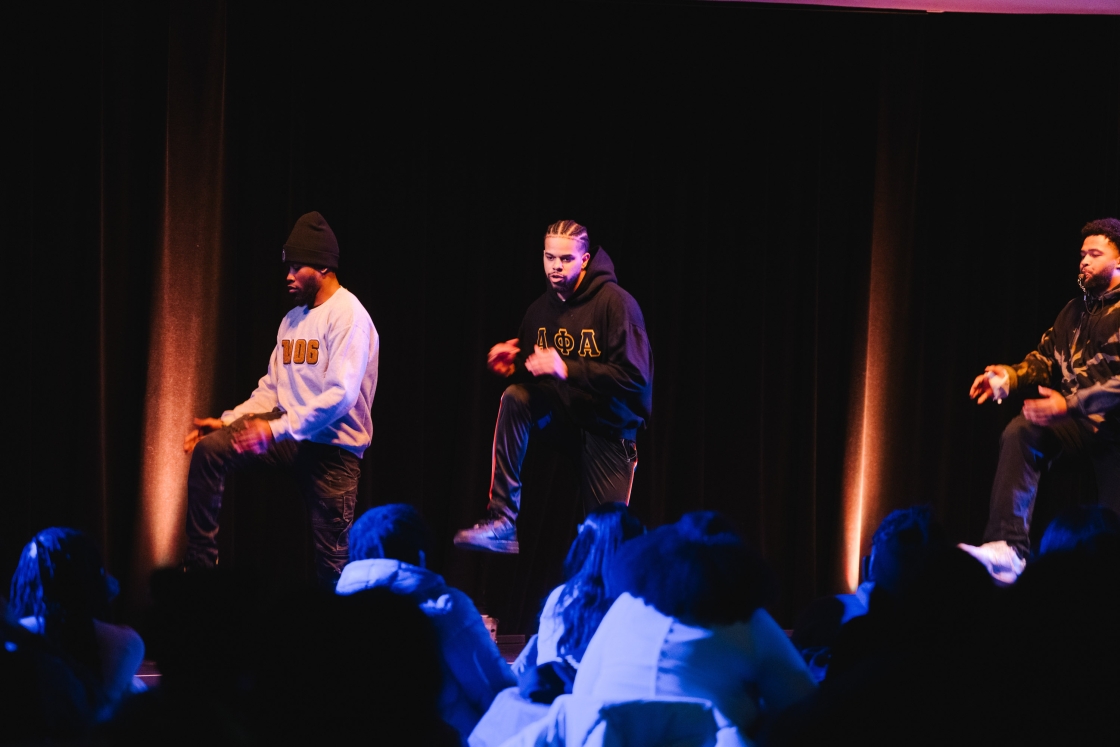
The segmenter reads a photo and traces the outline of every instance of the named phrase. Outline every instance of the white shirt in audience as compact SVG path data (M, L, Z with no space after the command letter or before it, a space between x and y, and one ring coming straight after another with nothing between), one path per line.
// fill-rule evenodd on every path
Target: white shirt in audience
M555 588L547 598L540 616L537 641L537 654L536 665L540 665L552 661L557 661L561 658L558 653L559 640L565 630L558 606L561 593L564 587L562 585Z
M588 646L574 683L573 695L609 701L620 701L662 697L693 697L712 701L719 727L734 726L743 732L749 731L763 709L780 710L812 692L816 686L802 658L772 617L763 608L756 611L748 621L709 628L688 625L662 614L642 600L623 593L611 607Z

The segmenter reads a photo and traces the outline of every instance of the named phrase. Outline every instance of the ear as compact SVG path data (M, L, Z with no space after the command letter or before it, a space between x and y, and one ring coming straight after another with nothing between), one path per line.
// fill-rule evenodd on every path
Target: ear
M582 262L581 269L586 270L588 264L591 256L591 251L589 246L587 253L585 252L582 258Z

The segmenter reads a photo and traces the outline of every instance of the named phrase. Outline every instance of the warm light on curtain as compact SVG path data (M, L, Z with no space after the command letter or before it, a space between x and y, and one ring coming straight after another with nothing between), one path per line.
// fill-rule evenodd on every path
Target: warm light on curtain
M153 287L148 379L145 403L140 518L137 527L137 573L142 579L151 568L176 562L182 550L188 458L181 449L192 415L208 415L216 354L215 334L222 242L225 70L225 3L173 4L170 21L163 217L161 242Z
M860 565L865 539L865 522L876 513L880 503L883 447L889 371L889 348L876 341L890 339L892 322L891 295L888 288L891 279L887 269L891 263L883 242L877 226L873 240L867 330L867 341L864 365L862 403L849 427L855 438L848 439L850 445L847 468L844 517L844 572L849 589L854 591L860 580Z
M879 111L868 291L866 336L861 370L862 390L855 392L849 418L847 451L845 456L843 566L848 587L853 591L859 583L860 561L882 514L899 496L886 495L894 449L905 432L890 417L891 409L907 396L907 362L899 358L908 332L909 286L913 254L921 99L920 49L924 43L923 27L898 18L899 26L881 52Z

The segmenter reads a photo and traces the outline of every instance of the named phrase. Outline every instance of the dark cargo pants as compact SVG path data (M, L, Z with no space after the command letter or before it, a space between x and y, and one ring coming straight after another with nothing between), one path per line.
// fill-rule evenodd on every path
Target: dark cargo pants
M187 539L186 563L188 567L213 567L218 561L218 517L225 485L225 479L230 470L254 461L286 469L292 474L309 508L318 582L332 588L348 559L348 533L354 518L360 463L354 454L338 446L302 441L279 441L263 455L243 454L235 451L232 444L232 434L242 423L243 418L226 427L212 432L196 443L189 469L186 527Z

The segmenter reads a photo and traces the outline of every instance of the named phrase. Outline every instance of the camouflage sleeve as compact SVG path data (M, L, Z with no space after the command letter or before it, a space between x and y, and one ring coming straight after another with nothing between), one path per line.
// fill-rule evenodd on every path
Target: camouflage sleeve
M1028 354L1024 360L1015 366L1003 366L1010 374L1010 388L1013 392L1019 385L1035 385L1050 386L1052 378L1051 374L1054 358L1053 327L1044 333L1037 349Z
M1120 412L1120 330L1114 332L1100 347L1096 355L1086 362L1086 372L1094 383L1090 386L1081 387L1075 392L1067 396L1067 404L1073 413L1087 416L1112 412Z
M1072 414L1091 415L1120 409L1120 376L1114 376L1108 380L1079 390L1066 398L1068 407Z

